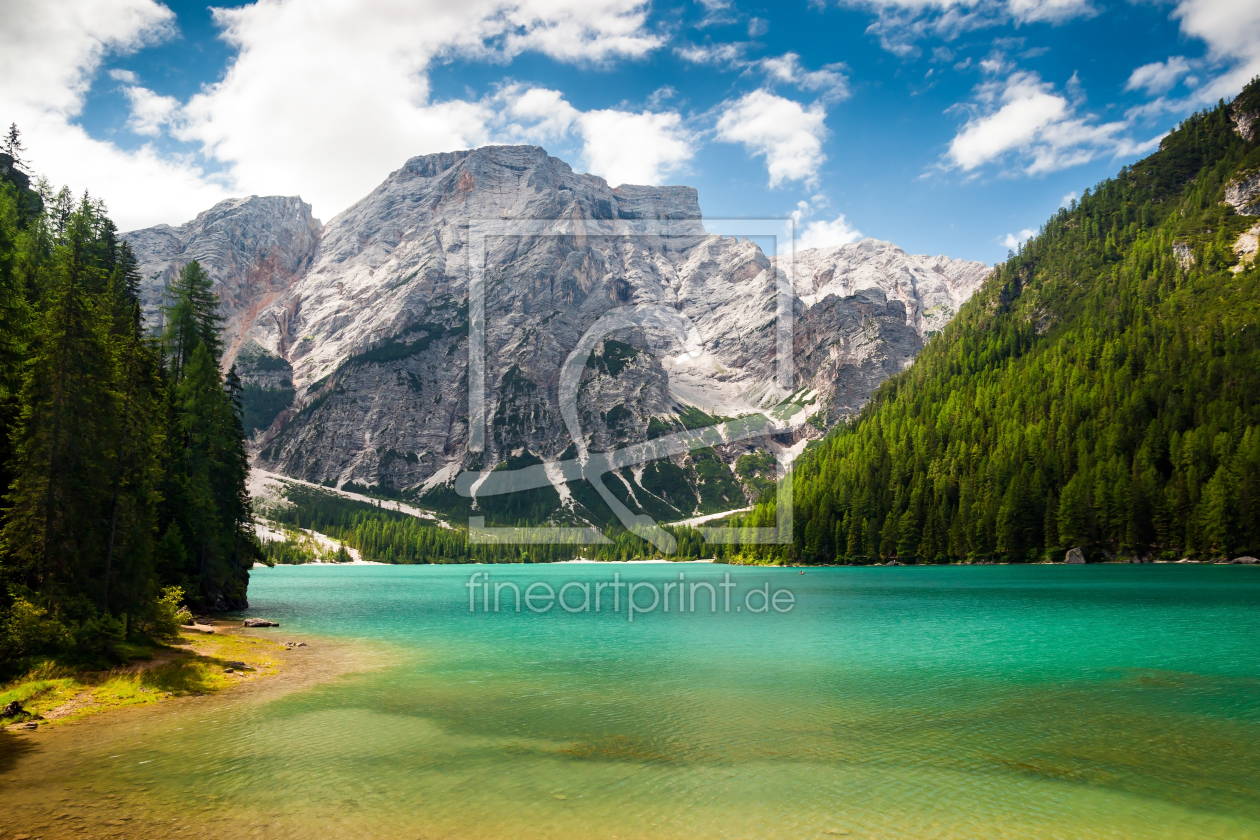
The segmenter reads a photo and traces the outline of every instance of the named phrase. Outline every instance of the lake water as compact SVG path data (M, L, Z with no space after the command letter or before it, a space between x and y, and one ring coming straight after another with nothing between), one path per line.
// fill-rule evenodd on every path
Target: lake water
M166 820L197 837L549 838L1157 838L1260 837L1260 569L1238 567L1086 566L763 569L700 564L570 564L549 566L295 567L255 571L250 588L251 614L281 621L280 639L303 633L371 643L371 669L264 702L219 704L212 715L196 707L156 717L138 734L84 742L65 783L74 800L91 792L149 804L148 818ZM625 589L602 588L600 612L515 612L506 588L499 609L466 585L474 572L490 573L491 583L588 584L621 581L655 584L710 582L718 609L701 586L693 613L671 587L670 605L628 618ZM766 584L785 612L760 609ZM653 591L639 586L637 604L650 604ZM583 601L581 588L568 588L570 607ZM21 757L6 773L22 773Z

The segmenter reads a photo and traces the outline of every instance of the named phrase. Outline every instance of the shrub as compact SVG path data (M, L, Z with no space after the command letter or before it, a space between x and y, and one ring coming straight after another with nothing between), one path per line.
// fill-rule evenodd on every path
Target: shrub
M180 625L192 623L192 613L183 605L185 598L184 590L178 586L170 586L163 589L160 597L155 600L146 619L137 623L137 629L156 639L165 640L178 638Z

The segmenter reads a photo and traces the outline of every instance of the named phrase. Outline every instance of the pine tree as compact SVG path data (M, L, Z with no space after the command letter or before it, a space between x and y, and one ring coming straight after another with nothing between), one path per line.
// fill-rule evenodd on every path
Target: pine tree
M34 330L31 359L24 380L13 467L15 478L8 497L9 509L3 531L4 550L24 578L57 600L93 589L99 580L104 532L103 512L109 484L106 465L112 462L112 447L117 438L116 358L109 341L105 272L90 258L97 221L93 207L85 200L68 220L64 236L55 247L47 273L43 311Z
M21 135L16 123L12 123L0 143L0 153L4 153L11 158L13 166L25 170L29 169L29 164L24 155L26 150L21 141Z
M166 329L165 348L172 383L178 385L185 375L185 370L197 346L204 346L213 364L217 364L221 354L220 330L222 319L218 312L219 303L217 295L213 291L213 281L197 261L193 260L181 269L169 291L174 301L165 310Z

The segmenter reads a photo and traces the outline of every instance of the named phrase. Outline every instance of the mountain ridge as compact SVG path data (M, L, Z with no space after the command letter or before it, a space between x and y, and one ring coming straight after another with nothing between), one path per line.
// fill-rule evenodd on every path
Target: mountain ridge
M413 157L361 200L309 237L291 236L281 254L295 270L267 275L246 265L231 282L236 330L231 344L256 430L253 459L263 468L320 483L373 487L383 495L427 493L458 468L491 468L526 453L544 461L558 457L572 443L554 404L560 361L600 314L614 307L667 307L690 319L704 340L699 357L683 359L678 339L658 325L610 335L638 355L615 372L591 368L582 389L587 444L613 447L646 440L656 424L679 426L688 410L712 417L774 411L785 399L796 398L782 436L762 442L762 450L790 457L808 439L857 410L874 387L904 366L990 268L981 263L908 255L896 246L871 240L823 253L805 252L791 281L809 292L791 294L797 377L790 390L775 383L773 333L779 283L787 279L782 258L767 257L753 242L706 233L696 190L689 187L608 186L603 179L578 173L539 147L498 147ZM487 240L487 450L484 457L467 451L467 222L480 218L537 220L545 234ZM262 254L262 248L228 247L240 230L215 219L246 219L242 206L200 214L181 252ZM154 229L124 234L141 255L149 297L174 258L154 247L171 234ZM676 493L679 516L712 512L695 463L684 456L676 465L688 475L695 506ZM301 199L244 199L255 208L269 202L281 213L280 232L302 227ZM593 236L603 225L667 224L671 236ZM757 492L746 482L738 493L722 481L721 497L743 506ZM727 465L755 449L737 446L713 453ZM649 495L640 475L627 477L626 496Z

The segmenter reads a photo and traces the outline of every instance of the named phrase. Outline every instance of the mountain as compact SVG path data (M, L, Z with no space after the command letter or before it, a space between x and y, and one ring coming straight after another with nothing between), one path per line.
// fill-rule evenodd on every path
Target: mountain
M794 263L782 266L798 295L809 307L831 295L844 298L862 289L880 289L888 299L897 299L905 304L909 320L922 338L940 331L989 274L991 269L983 263L940 256L910 255L893 244L873 239L865 239L856 243L836 247L808 249L796 253Z
M311 207L299 198L253 197L223 201L177 228L166 225L123 234L137 256L142 279L142 303L147 321L156 326L162 318L161 309L172 281L183 266L196 259L214 280L224 319L225 341L225 364L230 365L241 348L243 334L261 312L307 272L320 240L323 225L311 215Z
M797 254L796 269L764 254L752 240L707 234L694 188L610 185L532 147L493 147L412 158L369 195L319 229L300 199L254 198L222 203L187 225L124 234L144 264L146 301L160 298L160 279L181 261L205 252L225 300L258 466L312 482L410 499L453 513L469 509L451 486L460 470L549 463L587 450L609 451L724 418L763 414L778 420L779 435L693 451L641 469L622 469L612 492L633 509L669 520L745 506L765 486L768 455L788 456L861 407L875 386L904 367L990 270L982 263L912 256L887 243L873 242ZM534 226L484 238L486 427L484 452L469 451L469 300L470 220L536 220ZM553 485L499 509L492 499L478 502L493 521L605 521L609 512L593 494L553 472ZM597 341L577 391L583 438L572 440L557 399L566 356L602 314L635 307L642 323L613 330ZM793 324L793 381L778 382L776 355L780 289Z
M999 266L910 367L881 386L857 416L796 463L794 545L746 548L747 558L860 562L1039 561L1078 547L1088 559L1216 559L1260 551L1260 274L1255 245L1260 233L1260 78L1232 102L1192 116L1163 140L1159 150L1055 214L1018 254ZM749 526L775 521L773 500L744 518Z

